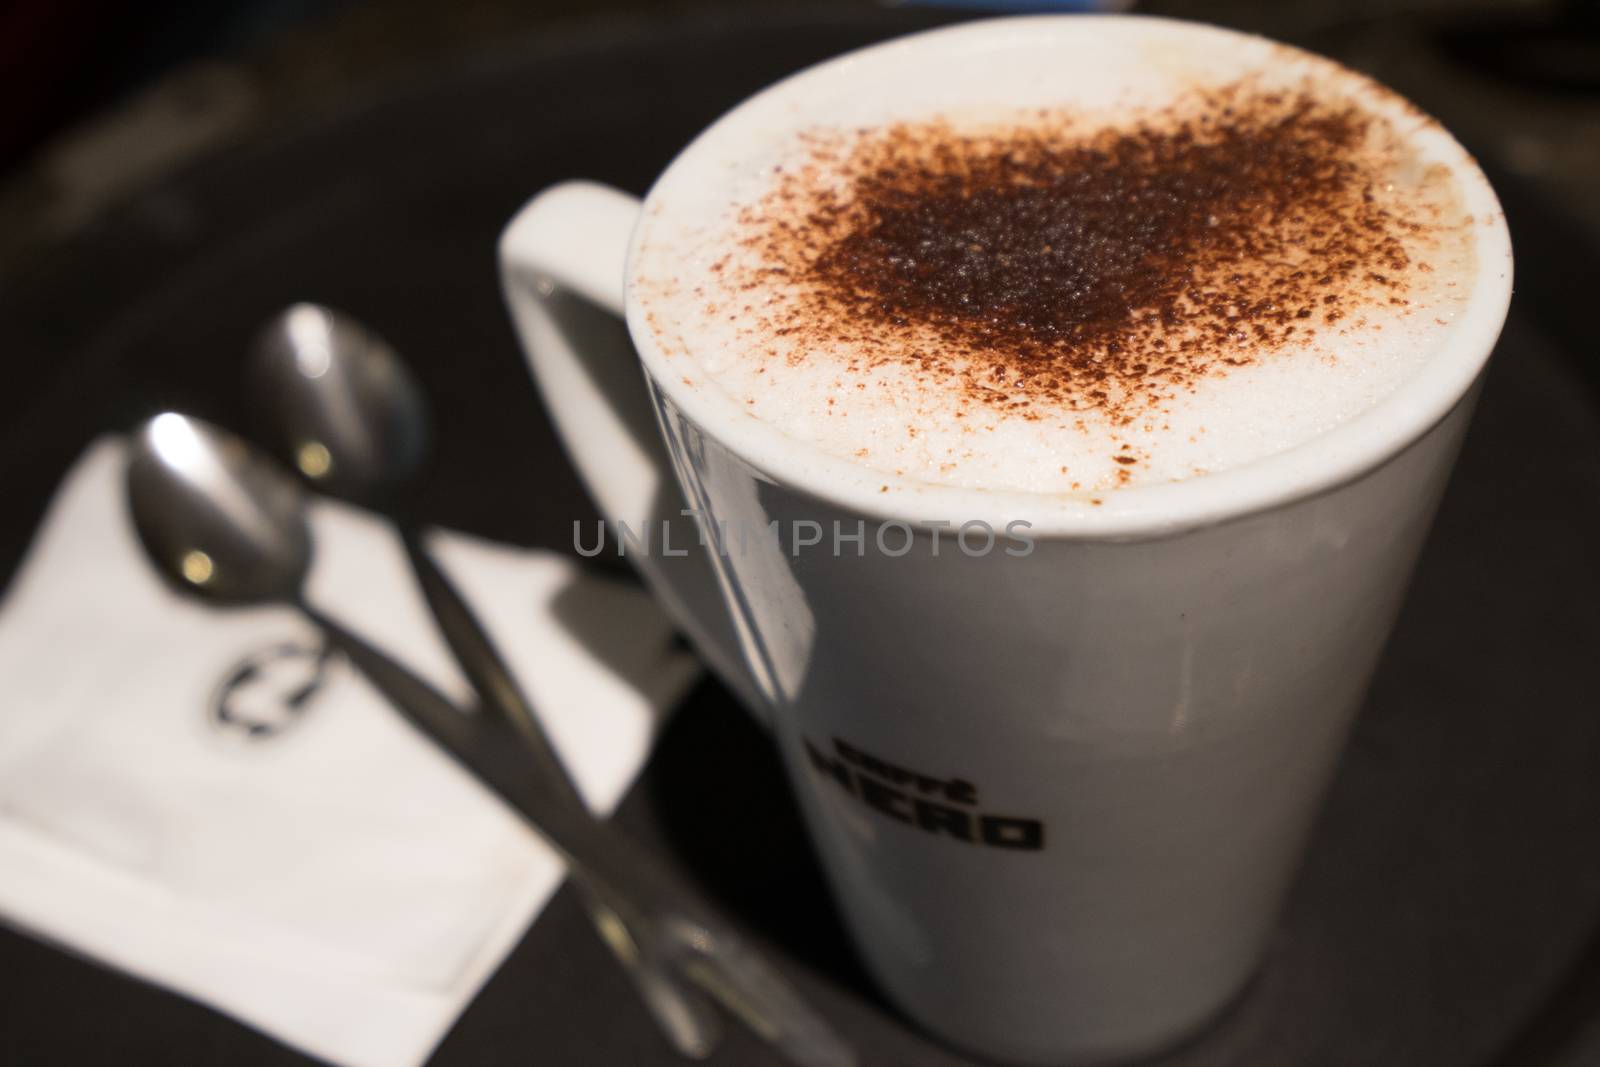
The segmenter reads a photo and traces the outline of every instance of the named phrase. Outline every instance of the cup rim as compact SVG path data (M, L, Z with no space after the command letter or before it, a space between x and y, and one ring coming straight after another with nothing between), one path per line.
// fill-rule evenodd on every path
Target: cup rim
M803 88L809 81L883 51L948 43L950 38L990 37L996 46L1015 36L1035 40L1042 34L1079 34L1107 23L1163 24L1234 39L1263 38L1198 22L1139 15L1033 15L980 20L902 36L839 55L792 74L740 102L707 127L674 158L647 193L626 254L624 315L648 376L674 408L764 478L868 518L931 527L983 522L997 528L1022 519L1033 538L1141 539L1214 524L1274 508L1339 487L1382 465L1434 428L1469 394L1491 355L1508 310L1512 287L1512 244L1499 201L1476 161L1436 119L1414 134L1433 158L1446 164L1459 185L1464 211L1473 221L1477 267L1471 294L1435 353L1381 401L1346 422L1290 448L1225 470L1176 481L1104 490L1047 493L940 485L851 463L755 418L719 387L694 388L662 348L633 285L651 224L675 189L699 179L709 142L732 122ZM1423 113L1391 90L1333 60L1273 40L1273 44L1381 89L1375 110L1392 118Z

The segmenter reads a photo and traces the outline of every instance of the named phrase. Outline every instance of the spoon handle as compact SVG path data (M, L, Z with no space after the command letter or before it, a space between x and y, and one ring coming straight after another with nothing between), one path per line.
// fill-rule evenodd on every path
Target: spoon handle
M408 720L483 781L489 762L500 768L500 777L513 773L529 781L521 790L523 801L515 806L548 841L547 818L534 819L528 809L566 808L587 821L587 812L570 805L577 793L569 784L564 790L545 775L538 782L522 768L508 766L509 746L492 743L481 715L463 713L427 682L312 605L302 602L302 610L321 628L328 638ZM660 962L661 950L639 932L639 922L630 924L596 886L583 864L569 862L569 871L586 912L672 1046L689 1059L704 1059L720 1042L721 1026L710 1006L698 992L683 985ZM484 782L505 798L505 789L488 780Z
M728 927L680 892L675 879L629 842L568 803L562 792L526 773L526 758L480 715L462 713L429 684L303 599L298 606L412 724L513 808L586 879L631 929L659 932L664 959L744 1021L776 1051L802 1067L853 1067L855 1055L786 981Z
M416 577L440 631L488 711L513 730L532 766L532 771L575 810L588 814L588 807L540 723L539 718L474 612L429 552L417 528L401 520L396 525ZM710 1055L721 1039L721 1024L705 994L680 980L660 961L660 948L624 922L579 867L571 871L577 895L604 942L610 948L665 1036L680 1054L696 1060Z
M417 528L402 521L396 524L413 571L439 630L464 673L489 711L515 730L517 737L547 784L580 810L589 810L567 770L542 728L538 717L489 636L466 601L429 552Z

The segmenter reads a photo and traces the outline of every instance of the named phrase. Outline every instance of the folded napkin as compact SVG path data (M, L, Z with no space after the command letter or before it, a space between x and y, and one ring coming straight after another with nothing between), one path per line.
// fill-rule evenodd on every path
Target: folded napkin
M314 1055L351 1067L404 1067L422 1062L560 884L561 864L516 818L419 736L293 612L278 607L217 610L169 590L148 566L134 537L122 492L123 447L109 438L90 447L61 488L0 613L0 918L222 1010ZM500 645L592 807L609 813L643 764L660 717L699 673L693 658L674 647L671 626L639 590L585 573L566 558L444 533L433 546ZM317 552L308 597L461 701L469 691L433 626L394 536L371 515L324 502L312 512Z

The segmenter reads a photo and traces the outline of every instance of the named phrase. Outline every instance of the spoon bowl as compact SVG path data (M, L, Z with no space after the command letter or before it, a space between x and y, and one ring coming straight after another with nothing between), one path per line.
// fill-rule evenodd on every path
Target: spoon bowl
M409 371L387 342L354 318L320 304L297 303L279 313L263 327L254 345L252 384L287 455L306 479L334 497L366 503L388 499L419 467L428 445L428 416L422 392Z
M127 498L135 529L162 576L185 590L221 602L252 603L297 598L311 561L311 540L305 517L303 492L288 474L241 439L203 421L171 412L153 417L132 436L126 479Z

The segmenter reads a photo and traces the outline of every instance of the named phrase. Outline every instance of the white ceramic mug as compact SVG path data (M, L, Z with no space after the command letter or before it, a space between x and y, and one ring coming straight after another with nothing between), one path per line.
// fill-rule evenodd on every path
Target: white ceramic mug
M643 203L595 184L571 183L541 193L511 222L500 245L505 291L540 387L564 441L605 515L651 535L650 551L629 553L714 667L770 724L836 896L868 967L905 1012L953 1043L1009 1061L1085 1065L1135 1055L1183 1038L1238 992L1258 962L1323 792L1390 628L1467 423L1478 383L1509 304L1510 245L1494 194L1470 157L1436 126L1416 134L1420 150L1456 173L1478 230L1476 287L1441 351L1376 408L1298 448L1219 474L1107 493L1103 503L915 484L825 456L745 414L726 394L692 385L654 340L629 292L628 257L681 199L716 189L718 145L781 123L784 106L834 67L871 51L790 78L726 115L673 162ZM976 22L883 45L894 63L941 63L963 55L1127 30L1130 20L1065 17ZM1003 533L988 552L956 540L960 526L977 520ZM776 522L782 537L734 545L728 532ZM1025 519L1029 552L1002 531Z

